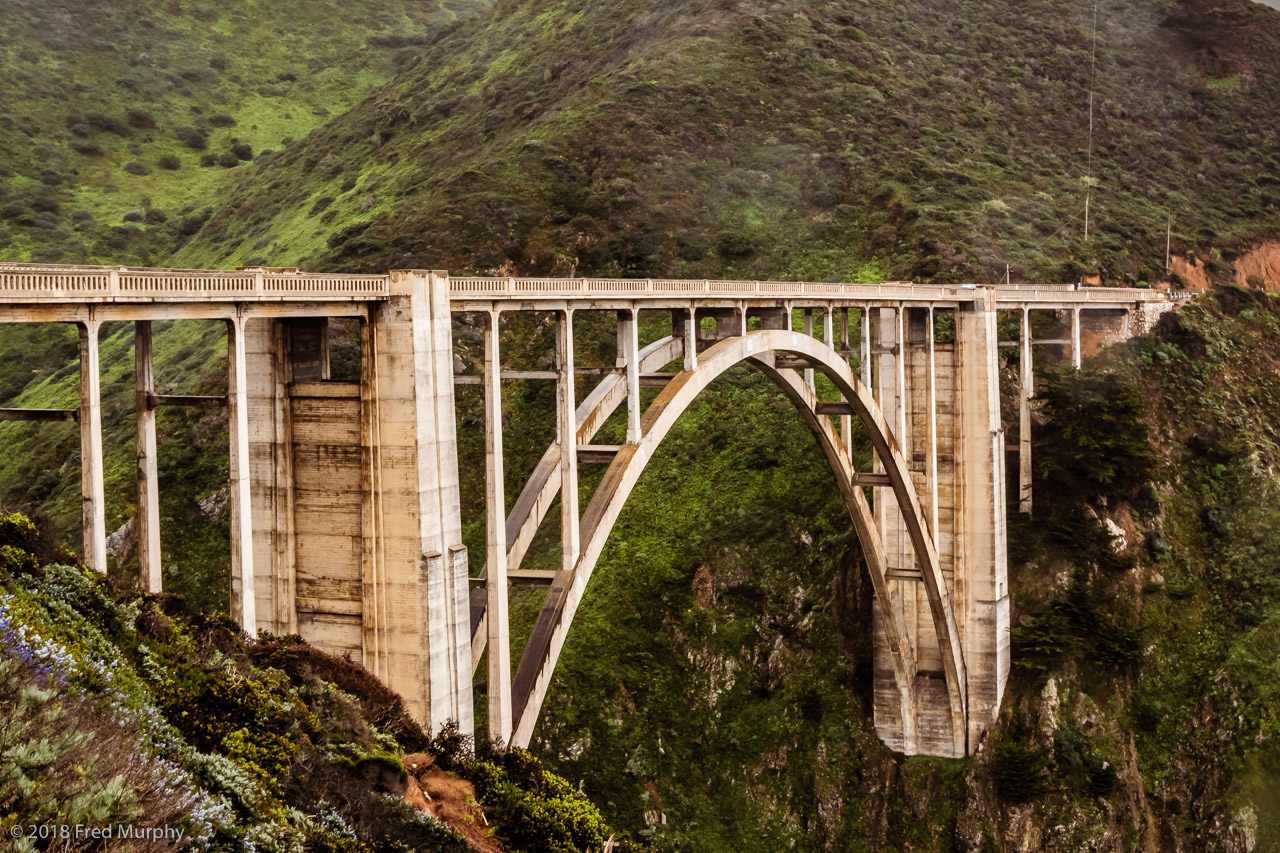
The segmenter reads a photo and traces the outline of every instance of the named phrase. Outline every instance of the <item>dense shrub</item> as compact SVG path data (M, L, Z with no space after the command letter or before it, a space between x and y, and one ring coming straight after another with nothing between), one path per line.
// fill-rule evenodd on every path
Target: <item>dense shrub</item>
M1125 603L1108 594L1103 584L1090 581L1088 569L1078 568L1066 590L1039 613L1025 617L1020 625L1011 630L1017 666L1033 669L1051 669L1072 658L1081 658L1103 666L1121 666L1137 660L1141 652L1141 629L1135 617L1129 612Z
M140 129L154 129L156 126L156 122L153 116L147 111L134 109L127 112L126 119L127 123L132 127Z
M180 236L190 236L198 232L209 217L211 213L207 208L202 214L192 214L185 216L180 220L177 230Z
M131 136L131 130L125 123L114 117L96 113L85 116L84 122L96 130L110 133L123 137Z
M1145 401L1135 384L1114 372L1092 368L1045 371L1036 398L1041 401L1044 423L1037 431L1036 474L1041 481L1054 484L1050 493L1068 503L1109 498L1131 497L1150 480L1154 457L1149 441ZM1048 501L1037 501L1037 507L1050 506Z
M1020 733L1006 732L991 749L990 769L996 792L1003 798L1015 802L1024 802L1045 793L1048 788L1047 766L1045 756L1037 749L1030 745Z
M539 853L584 853L601 849L611 834L599 813L587 797L577 791L565 780L545 770L539 760L526 751L518 748L500 749L486 743L478 746L474 757L468 755L456 732L446 729L433 743L433 749L443 756L446 766L474 785L477 798L496 827L496 834L507 848Z
M252 150L250 145L246 143L237 143L232 146L231 152L238 160L247 161L252 159Z
M175 137L183 144L190 149L199 151L208 148L208 134L203 130L189 126L182 126L175 129Z
M5 724L0 746L0 812L25 824L88 824L102 827L119 822L150 828L186 826L193 830L189 818L197 815L196 807L203 799L189 775L172 763L151 756L141 727L136 719L69 688L71 662L65 650L23 629L4 604L0 604L0 707L5 708ZM15 849L36 849L18 844Z
M225 168L232 168L238 166L241 161L233 152L227 152L218 157L217 164Z
M233 127L237 124L236 120L231 116L224 114L217 114L209 117L208 121L211 126L221 128Z
M1114 765L1101 754L1084 732L1073 724L1067 723L1059 727L1054 733L1054 748L1059 767L1067 777L1092 796L1101 797L1109 794L1115 789L1117 774Z
M123 170L127 173L134 175L141 176L148 175L151 171L145 164L140 161L135 160L129 162L124 165Z
M157 161L157 166L162 169L173 171L181 170L181 159L177 156L172 154L168 154L160 157Z

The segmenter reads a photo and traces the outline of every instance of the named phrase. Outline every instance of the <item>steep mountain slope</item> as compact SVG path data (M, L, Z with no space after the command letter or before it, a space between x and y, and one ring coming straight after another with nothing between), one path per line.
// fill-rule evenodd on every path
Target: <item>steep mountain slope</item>
M1074 221L1083 212L1092 3L1026 2L631 2L582 6L531 0L444 33L378 95L243 174L177 261L194 264L309 260L308 266L833 278L1002 276L1008 262L1018 277L1154 280L1163 266L1165 216L1175 214L1176 249L1199 251L1214 276L1228 275L1230 250L1275 231L1277 14L1243 0L1204 4L1128 0L1100 6L1094 240L1085 244ZM1061 444L1079 419L1135 419L1134 388L1150 401L1155 491L1102 489L1087 506L1041 480L1036 524L1018 534L1014 588L1020 631L1005 721L974 761L896 759L871 734L866 697L869 590L837 498L809 437L760 379L744 371L721 380L679 427L630 503L566 647L536 745L561 772L659 850L1275 850L1277 567L1275 503L1277 391L1276 303L1228 291L1113 358L1118 381L1092 374L1049 384L1037 458L1059 472L1083 460L1115 470L1140 461L1133 440L1106 453ZM175 425L165 437L168 588L191 583L213 609L225 589L225 527L202 517L195 501L222 486L224 433L217 415ZM74 438L9 424L25 445L0 461L6 501L46 506L74 529ZM107 373L112 525L131 514L129 351L124 329L111 330ZM55 400L74 385L69 338L31 339L24 359L9 359L0 387L26 404ZM161 332L166 379L193 393L219 391L218 329L173 326ZM460 433L474 543L480 434L463 400ZM544 390L512 383L510 418L552 411ZM512 430L507 449L513 468L542 453L543 445ZM1090 516L1109 517L1127 536L1117 555ZM583 353L613 346L604 333L580 340ZM541 542L529 560L549 565L555 544ZM465 355L475 330L455 328Z
M1064 280L1095 273L1107 281L1152 282L1163 275L1166 219L1172 216L1176 249L1212 260L1278 228L1280 14L1247 0L1206 5L1185 0L1144 0L1100 5L1095 42L1092 3L839 0L827 3L641 0L588 7L537 0L500 3L491 14L447 33L380 93L246 177L178 258L188 263L222 265L256 259L318 267L383 268L389 265L531 273L835 278L1003 279L1009 263L1016 278ZM1089 81L1096 77L1094 152L1089 155ZM1087 178L1095 184L1088 242L1082 235Z
M243 0L234 4L193 0L160 4L121 0L91 2L7 0L0 7L0 188L0 259L74 262L159 263L201 224L204 210L248 160L259 160L342 112L413 59L427 39L442 26L486 8L486 0L357 0L351 3Z

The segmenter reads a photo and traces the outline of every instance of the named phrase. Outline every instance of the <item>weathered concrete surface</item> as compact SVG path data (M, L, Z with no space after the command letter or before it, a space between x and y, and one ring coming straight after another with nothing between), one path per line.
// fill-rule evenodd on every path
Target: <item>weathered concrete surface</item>
M229 490L231 565L231 614L245 632L253 636L257 634L252 506L251 493L249 418L249 398L247 368L248 357L245 325L242 317L227 320L228 392L228 427L230 447Z
M83 556L86 567L105 574L107 569L106 558L105 499L102 434L99 341L100 322L90 317L79 326L80 411L79 416L81 436Z
M1009 669L1008 611L1003 434L1000 422L994 297L988 290L978 289L974 301L955 310L955 343L937 344L930 315L921 309L881 309L873 322L877 330L876 383L886 420L899 423L903 455L931 522L942 575L951 594L967 672L968 710L964 722L949 714L938 641L913 548L906 534L906 520L899 504L886 500L877 503L877 518L884 538L892 606L911 636L917 667L913 692L916 744L906 742L892 698L889 660L876 631L875 725L882 740L907 752L959 756L971 751L995 719ZM967 729L958 746L952 735L956 724Z
M362 374L359 383L329 380L326 332L315 320L249 320L246 338L250 364L251 478L260 627L278 632L296 632L323 649L355 659L403 695L411 713L435 729L452 720L466 733L473 727L466 557L461 540L447 284L430 273L412 271L392 274L392 295L372 309L362 333Z
M139 583L141 588L150 592L161 592L162 575L156 422L155 413L148 396L155 393L153 362L151 321L135 322L135 405L137 476L137 549L139 564Z

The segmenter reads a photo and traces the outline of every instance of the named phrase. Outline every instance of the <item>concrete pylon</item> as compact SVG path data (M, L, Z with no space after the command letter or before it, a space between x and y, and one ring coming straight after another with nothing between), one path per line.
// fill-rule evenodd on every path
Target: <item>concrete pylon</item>
M255 320L246 329L250 450L259 628L296 633L324 650L352 657L404 697L409 713L435 731L451 720L467 735L473 731L467 551L462 544L454 399L449 282L445 273L405 270L391 272L389 298L371 306L362 334L361 379L357 382L332 381L327 374L327 333L312 320Z
M974 299L955 310L955 343L937 343L930 310L917 308L905 325L887 308L875 319L880 335L878 388L886 420L893 426L918 494L923 495L943 575L951 593L967 671L968 709L963 742L971 753L984 732L994 723L1009 670L1009 606L1007 572L1003 432L1000 420L995 302L993 292L979 288ZM942 681L938 641L900 508L888 499L878 501L877 514L884 540L892 608L910 636L917 668L913 693L915 741L904 728L893 687L884 635L876 625L875 719L877 731L885 742L905 752L960 757L953 728L956 724Z
M99 342L100 322L92 317L78 326L79 339L81 464L82 477L83 559L87 567L101 573L107 572L104 470L103 455Z
M969 747L972 752L984 732L994 725L1010 670L1010 605L1007 560L1005 437L1001 422L995 290L980 287L973 302L959 308L956 325L956 420L960 437L955 453L960 501L956 520L960 527L955 573L957 619L964 642L969 680Z
M372 571L375 586L385 586L386 608L381 617L377 667L387 670L389 684L407 697L412 712L435 730L452 719L465 734L473 731L467 559L462 545L454 397L449 283L446 273L406 270L391 272L391 296L372 321L373 351L372 435L368 440L374 451L375 538L383 553Z

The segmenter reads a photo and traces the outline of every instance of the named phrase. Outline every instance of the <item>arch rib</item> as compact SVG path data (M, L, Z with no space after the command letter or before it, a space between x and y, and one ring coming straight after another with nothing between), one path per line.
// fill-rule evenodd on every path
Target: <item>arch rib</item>
M678 373L644 414L641 442L623 446L605 475L582 519L583 549L574 569L560 572L551 586L517 671L513 692L518 716L512 742L528 745L556 662L594 566L626 500L657 447L681 415L711 381L735 365L749 358L769 366L768 372L798 406L812 413L814 398L796 389L796 372L772 369L772 354L784 353L805 359L830 378L869 433L875 454L880 458L905 521L919 563L943 662L951 711L954 744L958 755L967 753L967 691L964 661L949 591L942 576L936 552L898 444L868 390L852 374L847 363L833 349L807 336L784 330L764 330L721 341L702 355L695 370ZM878 541L869 513L863 516L860 489L850 484L841 487L856 526L865 522L867 536L858 530L871 569L873 561L879 559L879 577L873 577L892 651L896 641L895 668L903 701L909 700L915 673L901 629L891 611L883 559L869 543ZM804 418L815 430L832 466L851 480L852 466L832 442L830 421L813 414ZM904 710L904 735L908 715Z
M515 502L507 520L508 562L509 568L518 568L538 528L560 490L560 480L553 476L559 463L560 453L558 446L552 445L544 455ZM576 409L578 443L588 443L626 397L625 375L615 374L604 378ZM683 356L683 342L678 338L667 336L640 350L640 372L653 372Z
M560 461L560 447L553 443L545 453L524 485L506 520L507 570L518 569L536 533L560 490L561 481L557 474ZM578 444L588 443L626 397L626 382L623 374L612 374L603 378L575 410ZM654 372L681 357L684 349L681 338L667 336L652 343L640 350L639 367L640 372ZM478 666L487 642L485 627L486 598L482 587L472 592L471 617L473 674ZM487 567L479 578L487 578Z

